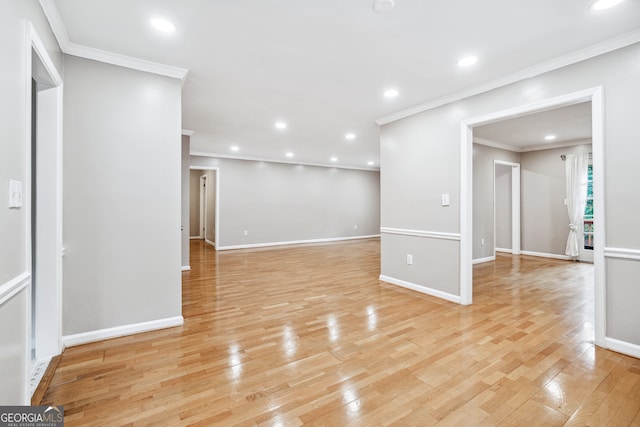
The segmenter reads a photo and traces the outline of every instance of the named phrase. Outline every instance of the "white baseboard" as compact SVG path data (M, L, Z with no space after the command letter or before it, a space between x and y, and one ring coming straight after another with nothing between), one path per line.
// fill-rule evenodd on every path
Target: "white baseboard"
M206 243L214 247L214 249L216 245L214 244L216 243L205 238L204 240L205 242Z
M472 264L477 264L494 261L496 260L495 256L488 256L490 257L480 258L472 260Z
M572 258L566 255L552 254L529 251L526 251L522 250L520 255L524 255L540 257L555 259L564 260L571 260Z
M200 240L203 238L199 236L190 236L189 239L192 240Z
M191 269L190 265L186 265L188 266L182 266L181 270L184 271L190 271Z
M511 254L512 253L512 249L504 248L497 248L496 246L495 250L496 252L507 253Z
M128 335L184 325L184 319L181 315L173 317L115 327L65 336L62 337L64 347L69 347Z
M637 358L640 358L640 345L634 344L619 340L607 337L605 337L605 344L608 349Z
M379 280L395 285L399 286L432 296L447 300L448 301L460 304L460 297L456 295L451 294L441 291L433 289L423 286L387 276L383 275L379 275Z
M289 241L275 242L251 244L243 245L221 246L216 249L221 250L246 249L253 248L257 248L277 246L291 245L300 244L307 244L322 243L352 240L364 239L379 238L380 234L376 235L371 235L359 236L345 237L331 238L315 239L305 240Z

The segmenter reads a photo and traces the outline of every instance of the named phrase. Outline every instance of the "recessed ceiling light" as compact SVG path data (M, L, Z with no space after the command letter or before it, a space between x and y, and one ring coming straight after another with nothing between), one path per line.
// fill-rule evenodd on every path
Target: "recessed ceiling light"
M330 158L331 162L337 162L338 160L338 158L336 157L332 157Z
M159 31L168 33L173 32L174 32L176 28L174 24L166 20L159 18L155 18L151 20L151 25L156 29Z
M286 157L291 158L295 155L294 154L293 152L288 152L284 155L286 155Z
M347 133L345 136L345 137L347 140L351 140L355 139L356 135L353 133Z
M375 0L373 4L373 8L375 12L380 13L386 13L390 11L394 8L395 4L394 0Z
M239 147L234 145L235 146L231 146L230 149L230 150L235 152L239 151Z
M599 0L592 4L591 9L594 10L602 10L610 8L622 2L624 0Z
M399 94L398 90L394 89L389 89L384 92L384 97L387 98L395 98Z
M276 122L275 125L276 128L279 129L285 129L287 128L287 124L284 122Z
M367 164L369 165L367 166L373 166L374 164L374 162L373 161L369 161Z
M458 65L462 67L465 67L473 65L478 62L478 58L475 56L467 56L462 58L458 61Z
M550 134L545 136L545 140L549 141L554 140L556 139L556 135L552 135Z

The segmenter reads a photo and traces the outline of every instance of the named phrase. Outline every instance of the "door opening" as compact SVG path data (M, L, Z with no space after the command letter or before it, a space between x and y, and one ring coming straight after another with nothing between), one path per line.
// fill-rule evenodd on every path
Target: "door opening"
M597 87L552 98L461 121L461 173L460 252L460 300L462 304L472 304L473 276L472 272L473 224L473 127L491 124L500 121L578 104L590 102L589 114L591 121L590 127L593 157L594 245L594 321L595 343L599 346L605 347L605 326L606 314L604 264L604 176L602 167L604 162L603 104L602 87Z
M190 200L190 216L194 220L197 212L198 219L194 222L198 225L198 229L193 228L191 231L191 237L201 239L215 248L219 248L220 234L219 236L220 208L219 200L220 188L220 172L219 168L190 166L192 187L191 192L192 198L197 196L199 203Z
M521 251L521 232L520 228L521 224L520 211L521 202L520 197L520 164L503 161L494 160L494 257L496 252L507 252L515 255L519 255Z
M29 288L29 355L27 377L29 396L24 397L28 402L51 358L61 352L62 348L62 143L62 79L32 25L27 23L27 83L28 91L27 102L29 118L27 131L28 173L26 214L29 220L27 257L31 281Z

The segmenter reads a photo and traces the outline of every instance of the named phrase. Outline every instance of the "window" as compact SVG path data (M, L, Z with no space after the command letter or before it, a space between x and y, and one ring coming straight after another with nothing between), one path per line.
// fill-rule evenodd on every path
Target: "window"
M586 205L583 218L584 220L584 249L593 250L594 233L593 214L593 173L592 164L588 164L588 175L587 198Z

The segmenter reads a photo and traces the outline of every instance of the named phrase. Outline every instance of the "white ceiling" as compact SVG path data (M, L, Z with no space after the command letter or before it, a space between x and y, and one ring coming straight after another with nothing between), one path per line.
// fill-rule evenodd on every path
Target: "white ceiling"
M490 145L509 147L514 151L526 151L570 145L574 143L584 143L591 140L592 130L592 120L591 101L578 104L526 115L473 128L474 142ZM544 140L547 135L555 135L555 140Z
M183 88L183 127L194 131L191 151L289 162L284 153L291 150L297 163L331 164L330 157L338 157L337 165L366 168L368 160L379 166L379 130L375 120L426 102L481 85L624 34L635 40L640 28L640 0L627 0L612 9L597 12L590 9L590 0L446 0L397 0L395 9L385 15L372 11L372 0L82 0L56 0L60 15L72 43L190 70ZM177 28L174 34L160 34L148 24L152 17L162 17L173 22ZM465 70L458 67L457 60L470 53L480 57L476 65ZM391 86L401 93L393 100L385 99L381 94ZM285 131L274 129L275 120L283 120L289 125ZM352 142L344 138L348 131L358 135ZM237 153L229 151L232 144L240 147Z

